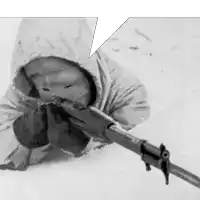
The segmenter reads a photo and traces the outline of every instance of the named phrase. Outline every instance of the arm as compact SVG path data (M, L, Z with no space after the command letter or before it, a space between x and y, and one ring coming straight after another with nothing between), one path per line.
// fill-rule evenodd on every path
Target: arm
M143 85L139 85L135 88L136 89L130 93L132 94L125 95L124 99L120 101L119 99L116 103L116 105L113 109L111 116L117 121L127 130L129 130L140 124L144 121L148 119L150 114L150 108L147 102L147 95L145 87ZM119 107L116 106L119 105Z
M112 80L110 96L110 102L109 115L122 125L126 130L130 130L136 126L149 118L150 114L150 108L148 104L148 95L147 91L145 87L141 82L131 71L126 69L119 65L111 59L107 58L107 63L109 67L110 71L110 75Z
M39 162L44 159L47 155L50 145L47 145L41 148L37 148L33 150L31 150L22 145L17 139L14 132L13 125L16 120L23 116L25 112L26 112L31 108L31 104L22 101L20 95L14 91L10 86L8 90L6 93L2 98L0 102L0 139L1 143L0 148L0 169L7 169L9 163L13 163L11 167L17 170L22 170L26 169L28 165L35 164Z

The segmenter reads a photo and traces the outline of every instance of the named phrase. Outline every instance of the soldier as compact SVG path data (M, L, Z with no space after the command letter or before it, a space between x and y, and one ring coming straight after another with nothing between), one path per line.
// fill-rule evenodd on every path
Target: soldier
M99 141L95 141L82 131L78 129L65 118L61 115L59 110L46 109L43 105L54 101L54 97L60 97L75 100L87 106L93 106L97 108L113 118L126 130L130 130L148 118L150 111L147 101L147 92L143 84L131 73L126 71L119 65L105 54L99 49L90 57L90 53L93 37L85 18L59 18L55 19L47 18L24 18L20 24L12 59L11 69L13 81L0 103L1 120L0 129L0 137L4 144L0 147L1 169L25 170L30 165L38 163L44 160L52 149L57 148L73 156L80 156L96 146L109 143L103 140Z

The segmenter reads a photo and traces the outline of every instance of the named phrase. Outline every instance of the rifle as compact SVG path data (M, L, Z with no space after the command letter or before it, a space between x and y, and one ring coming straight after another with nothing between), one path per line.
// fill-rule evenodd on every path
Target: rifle
M141 156L142 160L145 164L147 172L151 170L151 166L161 170L164 175L166 185L170 184L169 183L169 177L170 173L176 176L198 188L200 188L200 178L188 171L170 162L170 152L166 149L165 145L161 144L159 148L151 144L145 140L136 137L132 135L125 130L121 127L110 117L96 108L94 107L87 107L77 102L72 101L68 99L60 99L56 101L57 105L65 109L68 116L72 123L74 123L77 127L86 132L93 138L106 138L107 140L118 144Z

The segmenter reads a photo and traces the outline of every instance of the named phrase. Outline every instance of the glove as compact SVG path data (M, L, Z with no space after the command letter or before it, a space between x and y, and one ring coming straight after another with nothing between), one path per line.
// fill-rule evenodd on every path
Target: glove
M61 106L64 112L71 114L68 117L69 121L76 127L82 130L85 134L86 135L93 138L93 141L102 143L107 144L111 144L112 142L105 136L103 132L105 127L104 122L102 117L100 118L98 118L98 111L97 114L94 114L95 112L93 114L84 106L80 104L76 102L75 104L69 100L61 99L59 100L57 100L57 104ZM107 116L106 117L105 119L109 118L109 121L114 122L112 118ZM82 112L81 110L83 110L86 110ZM83 106L83 109L82 108L82 106ZM103 130L102 132L100 131ZM79 111L80 109L80 113Z
M19 143L16 147L8 156L5 160L5 164L1 165L0 164L0 169L3 170L9 169L10 170L16 170L21 171L26 170L29 165L32 153L31 149L33 149L47 145L49 143L47 135L47 126L46 111L44 107L43 107L32 110L34 109L31 110L27 113L21 116L16 120L14 121L13 126L13 131L17 140Z
M47 118L46 111L45 107L42 106L42 107L35 109L37 110L32 110L29 112L20 117L14 122L13 127L14 132L17 139L20 143L20 144L29 149L32 149L44 146L48 144L49 142L47 134L47 128L48 130L47 123Z
M81 156L83 151L86 147L90 140L91 139L87 136L79 129L70 122L68 118L68 114L60 107L59 107L52 103L47 105L46 108L48 123L48 138L50 143L54 146L58 148L67 153L71 154L76 157Z

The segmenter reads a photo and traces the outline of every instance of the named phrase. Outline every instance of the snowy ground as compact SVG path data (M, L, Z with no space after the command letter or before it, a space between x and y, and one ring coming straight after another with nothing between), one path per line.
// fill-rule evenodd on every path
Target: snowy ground
M149 99L152 106L152 114L150 119L142 125L137 127L134 131L135 136L147 139L155 145L159 145L162 142L166 144L172 155L171 161L180 165L200 176L200 151L198 146L200 137L200 125L199 121L200 105L200 32L200 19L139 19L135 20L130 20L118 34L114 35L112 39L103 50L120 63L132 70L145 84L149 92ZM119 200L123 199L127 200L131 200L135 199L140 200L152 199L157 200L175 200L179 199L186 200L196 200L200 199L200 190L171 175L169 187L164 185L164 178L160 171L154 169L150 172L146 172L143 164L138 156L131 152L117 145L113 145L103 150L94 152L89 156L76 160L67 161L63 158L59 159L55 162L47 162L39 166L30 168L27 172L9 172L11 171L0 172L0 197L5 200L17 199L24 200L64 199L77 200L84 199L91 200ZM0 19L0 24L2 28L0 34L1 70L0 75L9 72L8 66L12 44L19 19ZM3 77L0 82L3 86Z

